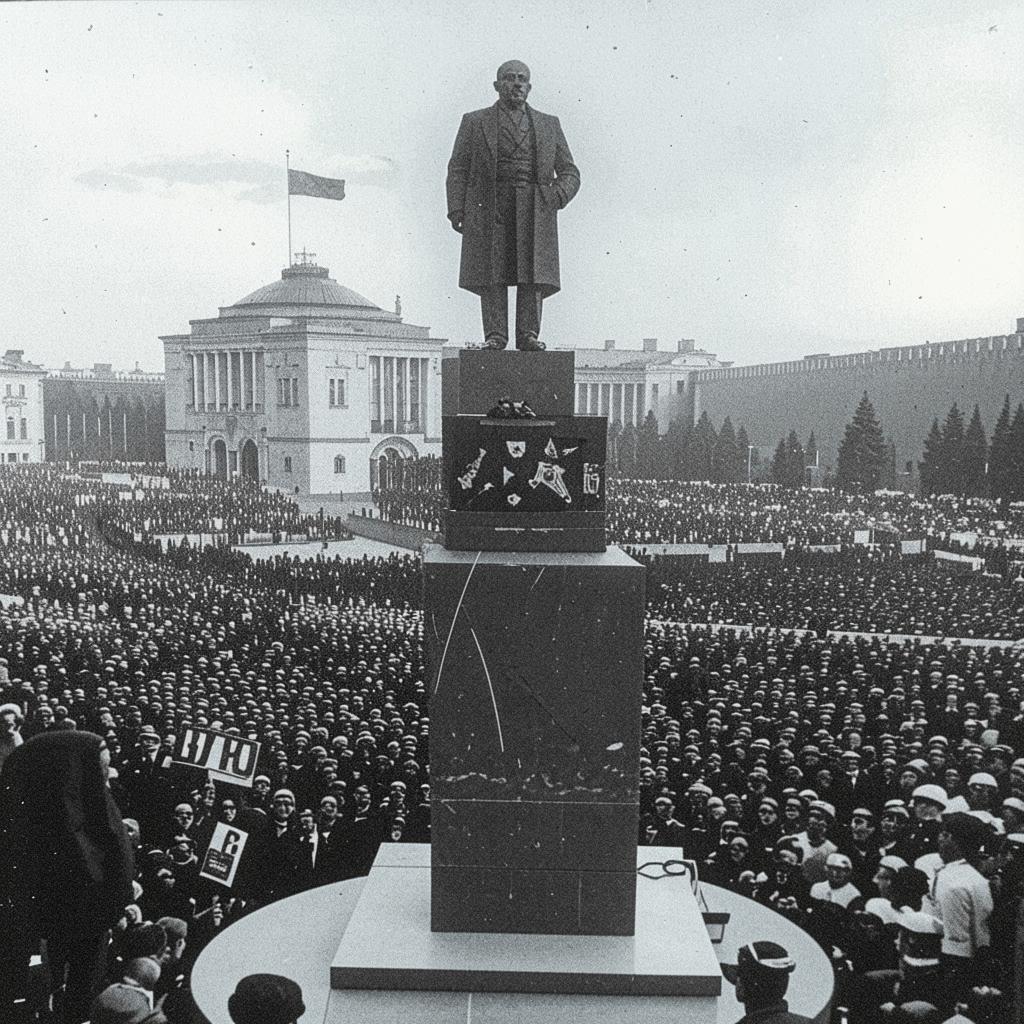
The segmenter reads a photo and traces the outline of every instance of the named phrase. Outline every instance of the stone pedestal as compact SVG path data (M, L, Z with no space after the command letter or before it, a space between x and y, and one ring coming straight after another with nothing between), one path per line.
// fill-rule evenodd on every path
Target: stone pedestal
M571 416L574 411L574 352L570 350L538 352L521 352L509 349L498 351L473 349L460 351L457 357L442 359L442 415L485 415L503 398L526 402L538 416Z
M565 416L509 420L463 415L443 418L443 484L446 501L444 535L446 548L457 550L556 551L603 551L605 547L605 472L607 429L604 417Z
M644 568L616 548L594 554L459 552L428 544L424 552L424 600L431 724L432 867L431 926L434 931L630 935L634 925L644 593Z
M636 874L638 864L650 858L665 860L675 852L660 847L632 848L628 879L634 892L635 924L626 935L591 936L440 933L429 927L432 882L426 847L421 844L383 844L380 849L331 966L331 986L336 989L363 989L492 992L569 993L658 996L715 996L721 992L721 972L690 885L660 884ZM467 877L463 899L471 898L473 881Z

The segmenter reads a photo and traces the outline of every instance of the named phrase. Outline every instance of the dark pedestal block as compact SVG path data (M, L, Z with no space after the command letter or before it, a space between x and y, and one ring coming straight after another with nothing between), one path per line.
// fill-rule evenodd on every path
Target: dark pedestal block
M522 352L509 349L498 351L469 349L459 352L457 359L445 359L442 363L442 411L444 415L486 415L504 396L516 401L525 401L538 416L572 416L574 409L574 352L570 350L535 352Z
M634 916L644 589L644 569L615 548L599 554L459 552L428 544L423 557L431 723L432 871L432 928L436 931L518 932L632 935Z
M566 416L521 420L506 420L463 415L443 418L443 485L446 497L445 546L451 550L560 551L604 551L605 471L607 429L605 417Z

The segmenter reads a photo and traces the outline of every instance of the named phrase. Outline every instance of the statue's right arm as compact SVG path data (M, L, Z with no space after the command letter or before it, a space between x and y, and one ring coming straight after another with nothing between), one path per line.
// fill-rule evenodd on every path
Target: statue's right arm
M456 231L461 233L465 208L472 153L472 129L469 114L463 116L448 165L446 186L448 218Z

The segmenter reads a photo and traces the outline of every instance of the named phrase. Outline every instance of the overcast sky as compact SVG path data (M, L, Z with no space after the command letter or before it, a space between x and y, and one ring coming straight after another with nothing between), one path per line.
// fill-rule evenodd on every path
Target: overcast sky
M770 0L624 0L485 2L153 2L0 4L0 225L6 344L49 366L103 361L162 370L161 334L176 333L278 276L287 259L285 148L296 168L348 180L344 202L293 198L293 249L313 250L334 278L388 309L400 292L404 318L460 343L479 338L479 300L457 288L458 240L445 219L444 171L462 112L492 103L495 66L513 56L532 66L534 107L558 115L583 178L579 196L560 216L563 291L545 304L544 335L549 344L636 346L653 335L667 348L683 336L737 364L1010 332L1024 309L1024 7L1018 3L966 4L958 0Z

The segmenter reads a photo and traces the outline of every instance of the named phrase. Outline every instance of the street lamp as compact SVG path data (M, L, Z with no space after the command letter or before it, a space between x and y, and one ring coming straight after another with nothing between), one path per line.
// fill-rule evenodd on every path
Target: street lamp
M753 444L748 444L747 476L747 482L749 486L752 482L751 478L752 468L752 454L755 447Z

